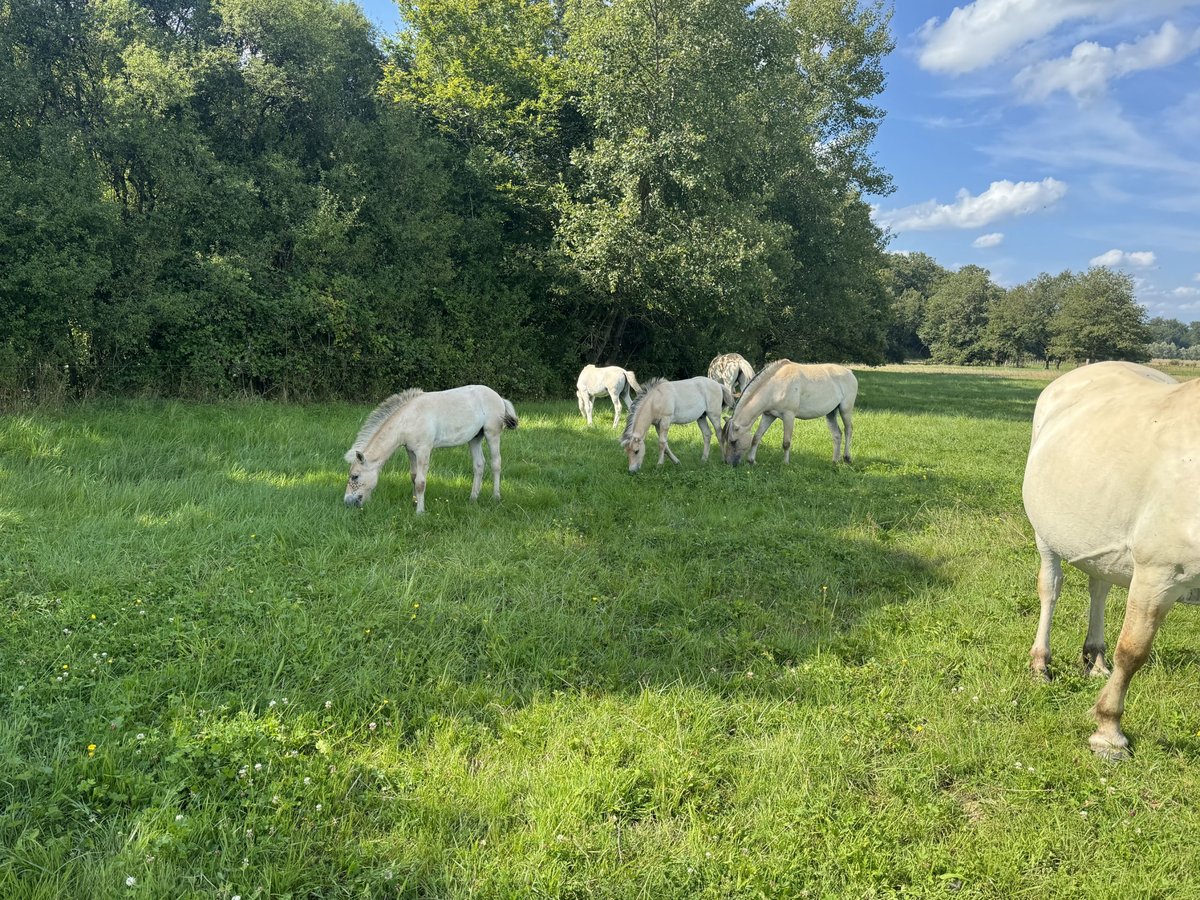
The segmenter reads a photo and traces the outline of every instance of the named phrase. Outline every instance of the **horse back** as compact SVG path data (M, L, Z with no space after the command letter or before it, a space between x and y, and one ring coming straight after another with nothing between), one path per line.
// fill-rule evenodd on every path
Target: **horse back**
M1182 563L1181 557L1200 558L1200 507L1200 383L1181 384L1160 372L1130 363L1097 363L1066 374L1044 389L1035 409L1033 434L1022 487L1025 510L1036 532L1055 552L1089 573L1126 584L1136 558L1164 557Z

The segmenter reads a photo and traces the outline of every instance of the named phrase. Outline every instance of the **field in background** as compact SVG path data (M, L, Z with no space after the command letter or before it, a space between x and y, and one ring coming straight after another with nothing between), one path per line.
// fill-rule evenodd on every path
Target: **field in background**
M824 422L797 423L791 467L781 466L777 425L752 469L700 464L697 429L672 430L681 465L629 476L612 430L585 427L572 404L518 404L522 427L504 435L504 501L470 505L467 449L435 451L424 519L414 518L404 460L397 458L364 510L343 509L344 453L367 410L362 407L108 403L0 418L0 896L413 897L1189 896L1200 892L1192 855L1200 833L1200 711L1196 704L1198 612L1181 606L1171 614L1130 694L1125 724L1137 756L1121 766L1093 759L1086 744L1097 684L1075 666L1086 625L1085 580L1072 571L1056 616L1054 682L1035 684L1025 672L1037 618L1034 551L1019 488L1038 378L904 367L861 371L853 466L833 469ZM1125 592L1113 590L1108 633L1115 644Z

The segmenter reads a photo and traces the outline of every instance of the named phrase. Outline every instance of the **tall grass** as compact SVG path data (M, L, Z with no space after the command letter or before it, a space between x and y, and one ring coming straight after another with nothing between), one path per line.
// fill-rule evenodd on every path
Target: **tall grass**
M697 429L672 430L681 465L629 475L613 430L586 426L569 404L519 405L521 429L504 434L504 501L469 504L470 462L465 448L435 452L424 518L414 517L408 475L397 457L364 510L344 509L342 456L367 410L351 406L191 405L162 402L98 403L0 421L0 896L435 897L1188 896L1200 893L1191 853L1200 829L1195 800L1200 758L1195 611L1174 611L1131 692L1126 722L1137 756L1121 766L1094 759L1085 746L1097 687L1074 666L1087 624L1084 580L1072 572L1056 618L1054 682L1037 685L1025 673L1037 616L1033 545L1018 491L1038 380L907 371L861 371L853 466L832 468L824 422L797 423L790 467L782 467L777 426L751 469L700 463ZM1113 591L1112 644L1125 592Z

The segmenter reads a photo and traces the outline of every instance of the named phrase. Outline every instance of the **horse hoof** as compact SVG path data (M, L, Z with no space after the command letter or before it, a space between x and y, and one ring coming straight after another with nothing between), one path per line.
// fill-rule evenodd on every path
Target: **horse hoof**
M1127 741L1123 735L1119 738L1119 742L1115 742L1110 738L1098 732L1089 737L1089 744L1093 752L1097 757L1111 761L1124 761L1130 759L1132 754Z

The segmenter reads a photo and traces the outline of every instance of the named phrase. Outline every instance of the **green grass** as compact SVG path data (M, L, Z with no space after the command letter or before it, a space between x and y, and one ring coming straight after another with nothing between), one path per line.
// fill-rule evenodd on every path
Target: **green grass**
M1197 612L1176 609L1132 689L1125 724L1137 756L1120 766L1095 759L1085 745L1098 686L1075 668L1086 625L1085 580L1072 571L1055 622L1056 680L1045 686L1027 677L1027 654L1036 626L1035 555L1019 489L1038 379L901 370L861 372L853 467L831 468L824 422L797 423L791 466L781 466L777 425L752 468L700 463L696 428L672 432L682 465L628 475L614 432L600 424L589 431L569 404L517 404L522 427L504 435L504 501L470 504L467 449L435 452L424 518L414 517L405 463L396 458L364 510L343 508L344 453L366 408L112 402L0 418L0 897L841 897L1198 896L1193 850L1200 834ZM1113 591L1108 639L1114 644L1125 592Z

